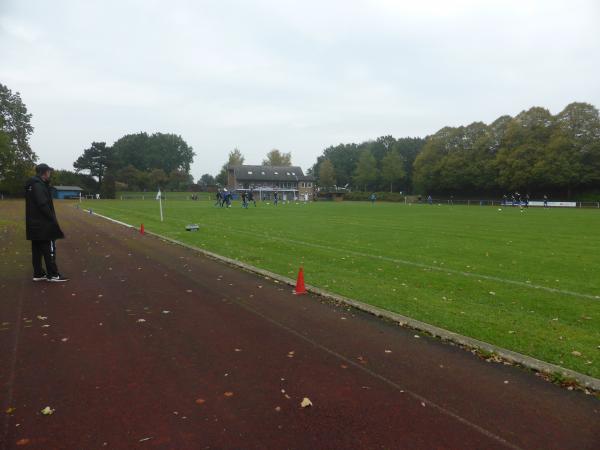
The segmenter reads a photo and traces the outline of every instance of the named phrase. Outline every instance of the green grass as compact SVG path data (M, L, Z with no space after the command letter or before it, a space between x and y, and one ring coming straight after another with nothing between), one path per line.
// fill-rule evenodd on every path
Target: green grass
M300 265L304 265L307 283L438 326L600 378L600 211L572 209L530 209L522 213L516 208L508 208L412 205L378 203L374 206L360 202L293 204L276 207L264 204L244 210L237 204L231 209L214 208L210 202L168 201L164 204L165 222L160 223L157 201L115 201L88 202L95 211L138 226L142 222L147 229L274 272L294 278ZM185 232L184 226L196 222L202 227L197 233Z

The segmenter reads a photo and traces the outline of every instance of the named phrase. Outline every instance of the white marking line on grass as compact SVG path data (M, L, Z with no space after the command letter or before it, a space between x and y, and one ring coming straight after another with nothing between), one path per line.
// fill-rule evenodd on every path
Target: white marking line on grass
M399 264L410 266L468 277L473 277L508 284L554 293L595 300L600 300L600 296L553 288L545 286L502 278L498 277L470 272L466 272L453 269L437 267L421 263L378 255L374 255L362 252L340 248L336 248L324 245L302 241L273 236L263 236L266 238L332 251L338 253L341 251L358 256L387 261ZM256 234L247 232L240 230L236 230L236 232L250 234L256 237Z
M271 239L336 252L343 251L349 254L374 259L386 261L404 265L426 269L446 273L450 273L467 277L471 277L484 279L531 289L540 290L552 293L600 301L600 296L596 295L580 293L572 291L553 288L545 286L497 277L491 275L487 275L470 272L466 272L448 268L443 268L406 260L377 255L341 248L336 248L320 244L291 239L269 235L261 235L267 239ZM133 228L133 226L105 216L94 213L99 216L120 224ZM237 233L244 234L256 237L256 233L250 232L243 230L235 230L229 229ZM213 227L215 226L204 224L202 226Z

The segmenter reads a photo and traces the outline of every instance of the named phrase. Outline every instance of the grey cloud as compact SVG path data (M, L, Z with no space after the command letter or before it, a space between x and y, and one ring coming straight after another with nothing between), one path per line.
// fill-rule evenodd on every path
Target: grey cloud
M197 152L193 175L217 171L229 150L239 146L249 162L259 162L271 147L293 152L293 161L307 168L326 146L344 141L359 141L385 134L425 136L444 126L491 120L533 105L547 106L555 113L572 101L588 101L600 106L600 87L596 80L600 65L595 55L600 54L600 8L596 1L476 1L472 0L407 2L387 0L359 1L157 1L4 1L0 9L0 81L20 92L34 117L35 133L31 141L41 158L66 169L92 140L112 142L123 134L142 130L180 133Z

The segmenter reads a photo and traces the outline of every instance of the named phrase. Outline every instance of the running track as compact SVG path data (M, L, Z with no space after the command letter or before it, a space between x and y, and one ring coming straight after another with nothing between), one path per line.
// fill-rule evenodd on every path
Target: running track
M58 242L58 266L73 279L65 285L30 282L29 248L20 231L1 232L0 254L3 267L0 284L0 449L200 449L204 448L345 449L496 449L513 448L600 449L600 402L595 398L556 387L518 368L485 362L462 350L365 314L309 296L293 297L290 288L204 257L192 252L73 209L69 204L59 204L58 214L68 239ZM22 216L22 203L0 203L0 218ZM299 404L307 396L314 405L304 409ZM47 405L56 411L51 416L39 413Z

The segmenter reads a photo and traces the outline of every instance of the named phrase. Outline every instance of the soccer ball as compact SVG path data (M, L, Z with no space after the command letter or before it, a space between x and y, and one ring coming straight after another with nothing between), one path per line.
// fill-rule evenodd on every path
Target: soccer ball
M500 208L498 208L498 211L502 211L502 209Z

